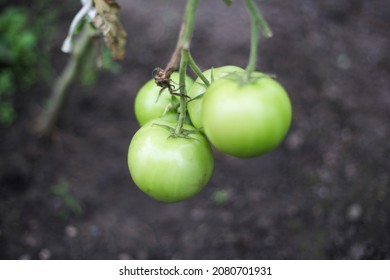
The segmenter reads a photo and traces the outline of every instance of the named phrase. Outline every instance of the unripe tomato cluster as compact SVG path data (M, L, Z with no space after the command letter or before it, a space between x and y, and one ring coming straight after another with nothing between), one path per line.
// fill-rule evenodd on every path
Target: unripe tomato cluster
M165 202L175 202L185 200L199 193L204 187L212 176L214 165L213 155L210 145L222 152L235 157L246 158L260 156L275 149L285 137L290 126L292 115L292 110L290 100L285 90L277 81L265 74L258 72L253 72L249 78L243 69L236 66L224 66L207 70L203 74L210 82L208 88L199 77L194 83L189 77L186 81L186 92L190 98L187 103L187 107L189 118L183 128L185 132L182 136L173 135L178 117L178 101L176 96L170 95L168 90L163 91L157 100L160 89L152 79L142 87L135 100L135 111L136 117L141 126L131 141L128 152L128 165L133 181L145 193L157 200ZM171 77L174 83L178 83L178 73L173 73Z

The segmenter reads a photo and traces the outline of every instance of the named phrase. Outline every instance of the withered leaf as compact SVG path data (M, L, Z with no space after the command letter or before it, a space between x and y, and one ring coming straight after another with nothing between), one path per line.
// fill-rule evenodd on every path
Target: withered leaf
M120 60L124 59L125 53L125 47L127 39L127 34L121 24L119 19L119 15L120 7L115 0L94 0L95 5L97 13L93 21L95 27L99 29L102 33L107 47L111 50L113 59Z

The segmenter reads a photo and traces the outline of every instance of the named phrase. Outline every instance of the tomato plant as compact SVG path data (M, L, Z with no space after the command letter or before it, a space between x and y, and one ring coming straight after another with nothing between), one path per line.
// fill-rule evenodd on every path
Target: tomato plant
M162 116L166 114L171 114L170 119L175 119L176 115L177 107L179 106L179 102L176 96L171 95L168 89L164 89L159 96L161 88L157 86L154 79L151 79L143 85L137 94L134 105L135 116L136 116L138 122L141 126L145 124L149 121ZM179 75L176 71L171 76L173 87L179 88ZM187 76L186 79L186 88L190 88L193 82L191 78Z
M273 150L284 138L290 126L292 114L291 104L288 95L282 86L277 81L266 75L255 71L249 81L245 81L245 76L230 79L228 78L223 78L211 84L203 98L203 107L202 114L204 129L206 134L210 141L216 148L225 153L238 157L244 158L258 156Z
M207 87L201 78L197 78L190 89L187 95L193 99L189 101L187 107L190 118L193 125L197 128L203 128L202 120L201 115L202 117L202 96L206 93ZM211 83L227 75L237 72L245 72L242 68L236 66L230 65L226 65L228 66L223 66L216 68L209 69L203 72L204 77L208 79Z
M283 140L290 126L292 110L289 98L283 87L273 79L266 75L256 71L258 30L268 37L272 34L253 0L245 0L245 4L250 15L252 25L250 54L248 65L245 70L239 67L230 65L208 70L202 73L191 54L190 48L196 10L199 0L188 0L176 47L166 67L156 67L153 71L153 78L140 89L135 101L135 113L138 121L142 126L130 142L128 153L128 165L132 179L140 189L154 199L165 202L175 202L190 198L202 190L212 176L214 161L210 145L206 138L200 131L202 129L213 145L224 153L239 157L252 157L261 155L272 150ZM198 76L194 84L187 76L188 67ZM189 115L194 127L186 123L187 115ZM227 4L232 4L232 1L223 0ZM166 120L160 119L163 114ZM178 74L173 71L178 70Z
M157 119L146 124L138 130L132 139L128 152L128 165L132 179L139 188L148 195L159 201L166 202L177 202L191 197L200 192L209 180L213 171L214 162L212 152L208 143L204 136L189 125L184 125L185 132L194 131L185 137L171 137L173 128L172 123Z

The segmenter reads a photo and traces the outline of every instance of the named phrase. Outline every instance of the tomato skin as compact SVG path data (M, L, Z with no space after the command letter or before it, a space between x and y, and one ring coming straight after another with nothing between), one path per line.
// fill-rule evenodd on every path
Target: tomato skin
M172 97L167 88L162 92L159 98L158 97L161 87L157 86L153 78L141 87L136 96L134 104L134 111L137 120L141 127L148 122L159 117L163 116L166 108L171 102L173 97ZM171 74L172 84L175 88L179 88L179 74L175 72ZM192 86L193 80L187 76L186 79L186 89L188 89ZM173 107L167 114L171 113L176 114L175 110Z
M145 193L156 200L163 202L178 202L189 198L200 192L204 187L212 176L214 165L213 155L209 143L200 132L188 135L193 139L169 137L172 133L160 125L175 127L172 123L164 121L160 119L156 119L146 124L137 131L131 141L128 152L128 165L131 176L136 185ZM195 130L192 126L184 124L184 128L188 130Z
M219 150L227 154L238 157L245 158L253 157L262 155L272 150L278 146L284 138L287 133L291 123L292 111L290 100L285 90L278 82L262 73L256 71L255 76L262 77L252 81L243 83L238 80L226 79L221 79L212 84L209 88L203 99L203 108L202 115L205 133L212 144Z
M204 98L200 98L189 102L188 101L187 108L192 124L197 128L203 129L202 118L202 99ZM219 67L210 69L203 72L203 74L212 84L211 77L212 75L215 81L229 74L236 72L245 72L242 68L235 66L229 65ZM188 96L194 98L200 95L205 93L207 88L201 79L197 78L188 92Z

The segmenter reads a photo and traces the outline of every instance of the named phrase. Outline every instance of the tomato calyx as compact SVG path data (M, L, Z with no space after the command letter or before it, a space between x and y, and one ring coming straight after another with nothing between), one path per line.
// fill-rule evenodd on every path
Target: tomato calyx
M211 68L210 69L210 76L209 85L204 84L206 83L200 82L194 82L198 85L204 88L205 89L203 93L199 94L196 96L191 98L187 103L190 102L201 99L204 95L207 89L214 81L218 79L218 73L216 78L215 76L215 71L218 71L213 67ZM244 72L240 74L239 73L241 72L235 71L234 71L227 74L220 78L222 78L227 79L235 81L243 81L244 77L246 73ZM239 82L239 84L243 84L245 82Z
M276 79L276 77L274 74L270 74L261 72L253 72L249 75L245 72L232 72L223 77L223 79L225 79L230 80L235 82L240 86L244 86L250 84L256 83L258 80L266 78L272 79Z
M170 135L169 134L168 138L181 138L199 141L200 140L190 136L192 134L196 134L200 131L197 129L191 130L185 129L183 128L179 134L177 133L175 128L168 125L167 125L155 123L151 124L154 126L158 126L165 129L169 131Z
M186 102L188 103L192 101L194 101L200 99L204 96L204 93L197 95L196 97L192 98L188 101Z

